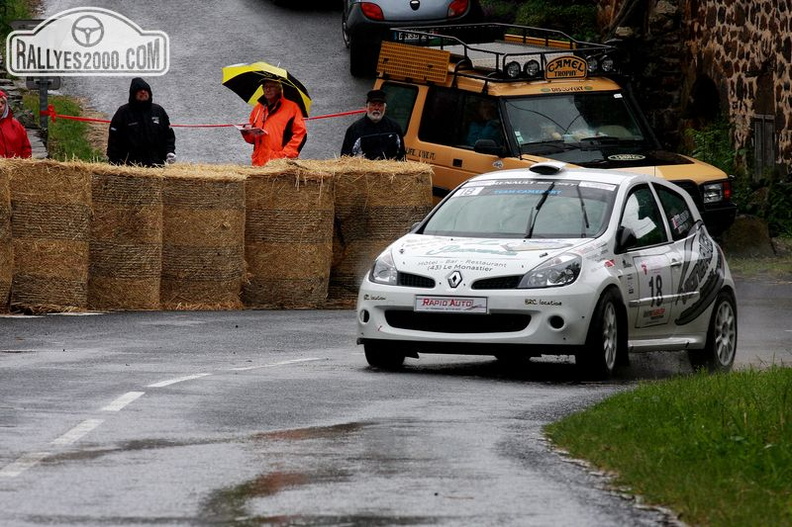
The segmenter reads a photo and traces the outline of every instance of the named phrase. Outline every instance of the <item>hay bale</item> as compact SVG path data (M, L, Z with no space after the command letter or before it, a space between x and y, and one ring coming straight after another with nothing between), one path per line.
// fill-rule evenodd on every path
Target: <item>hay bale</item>
M334 199L333 184L330 174L311 167L309 162L278 160L250 173L246 183L246 205L247 209L245 249L249 275L247 283L243 287L243 301L247 307L304 309L322 307L327 297L332 256L333 204Z
M238 167L210 165L179 165L166 168L163 186L163 222L162 267L160 297L163 309L238 309L242 307L240 296L245 273L244 251L245 191L244 184L245 176Z
M4 159L0 159L0 312L7 312L11 288L13 259L11 227L10 175L7 164Z
M11 160L7 165L10 171L11 219L14 259L10 304L12 308L33 312L66 311L83 310L87 308L87 296L89 241L91 209L91 192L90 175L83 163L62 163L45 160Z
M361 280L369 269L375 257L393 241L407 232L415 222L423 218L432 206L431 180L432 176L431 166L422 163L391 161L372 161L360 158L342 158L325 162L326 170L333 172L335 179L335 209L334 256L329 285L329 301L340 307L354 305Z
M159 169L117 166L104 164L89 165L91 175L93 212L89 250L89 261L88 301L90 309L115 310L152 310L160 308L160 295L162 258L163 207L162 203L163 171Z

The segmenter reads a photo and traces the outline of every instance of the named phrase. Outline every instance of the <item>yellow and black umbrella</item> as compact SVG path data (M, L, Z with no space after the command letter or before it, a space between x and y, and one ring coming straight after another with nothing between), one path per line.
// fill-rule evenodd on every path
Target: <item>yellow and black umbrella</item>
M276 80L280 82L283 88L283 96L297 104L301 109L304 117L308 117L312 101L305 87L292 75L285 69L261 61L247 64L236 64L227 66L222 69L223 78L222 84L230 89L242 98L248 104L255 105L259 98L263 96L262 83L267 80Z

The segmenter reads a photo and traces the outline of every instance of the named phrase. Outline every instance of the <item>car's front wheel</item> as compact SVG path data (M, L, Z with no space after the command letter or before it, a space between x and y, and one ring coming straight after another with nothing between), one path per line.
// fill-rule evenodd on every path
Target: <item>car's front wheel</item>
M588 331L586 343L583 349L579 350L575 355L576 365L583 376L599 379L604 379L612 376L617 365L617 361L621 362L626 352L624 338L624 329L620 321L619 308L621 304L620 299L613 289L609 289L600 298L595 309Z
M398 369L403 365L406 355L399 350L399 344L387 341L366 341L364 344L364 351L366 359L369 365L376 368L392 370Z
M737 341L737 318L736 303L733 295L727 291L721 291L716 299L710 321L707 336L707 340L704 348L700 350L690 350L688 354L691 365L695 369L705 369L711 372L725 372L731 369L735 358Z

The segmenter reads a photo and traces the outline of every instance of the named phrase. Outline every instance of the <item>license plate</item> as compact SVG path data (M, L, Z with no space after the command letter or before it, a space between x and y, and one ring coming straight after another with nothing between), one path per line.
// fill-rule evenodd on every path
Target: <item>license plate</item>
M487 297L460 297L426 296L420 295L415 297L415 311L426 312L451 312L470 313L487 314Z

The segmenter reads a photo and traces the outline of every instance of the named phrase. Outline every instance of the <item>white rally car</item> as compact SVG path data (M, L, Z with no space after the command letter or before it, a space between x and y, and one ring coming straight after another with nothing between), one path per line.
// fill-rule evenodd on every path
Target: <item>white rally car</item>
M360 287L357 305L358 344L363 344L368 364L383 368L400 368L405 358L427 353L493 355L503 361L546 354L574 355L576 364L586 376L609 377L619 365L627 363L627 352L687 350L692 366L713 371L729 371L736 355L737 315L734 282L721 249L709 235L688 193L661 178L618 171L569 168L560 163L540 163L528 169L505 170L477 176L463 183L410 232L390 245L376 260Z

